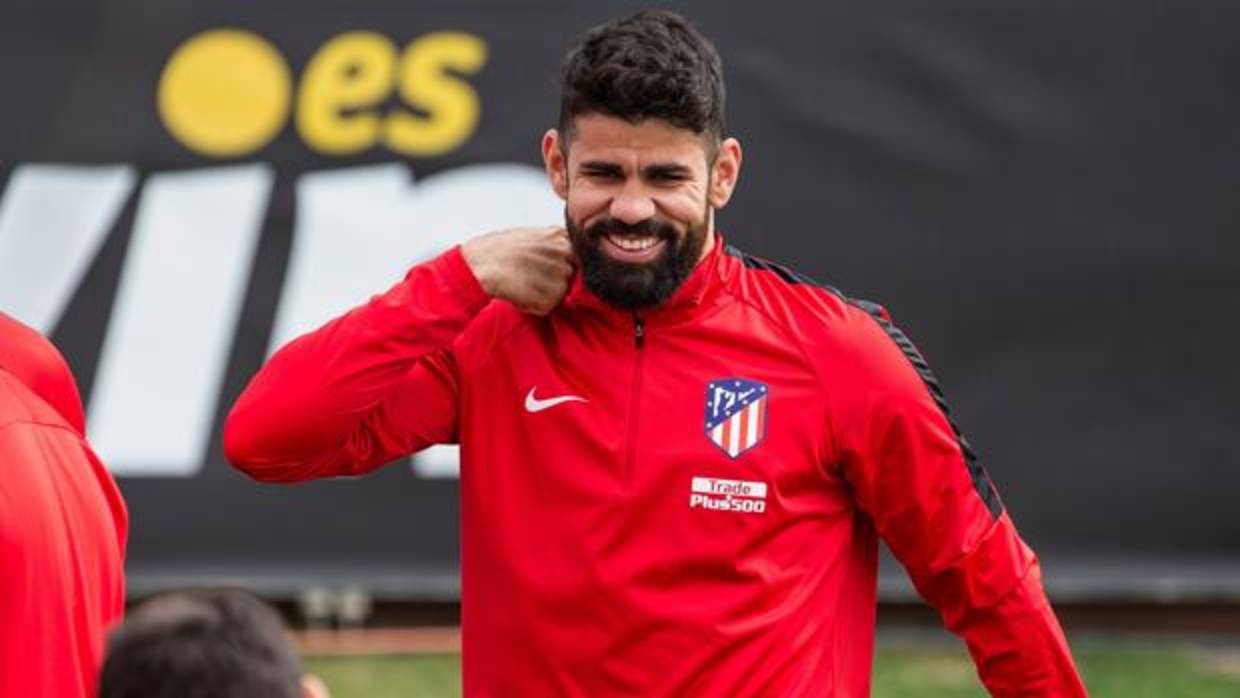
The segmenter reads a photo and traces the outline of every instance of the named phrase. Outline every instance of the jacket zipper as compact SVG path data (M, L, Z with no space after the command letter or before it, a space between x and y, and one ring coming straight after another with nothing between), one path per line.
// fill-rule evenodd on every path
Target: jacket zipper
M622 474L625 487L631 487L634 476L640 408L640 398L643 369L643 364L645 337L644 321L640 315L634 313L634 329L635 363L631 397L629 430L626 448L625 470Z

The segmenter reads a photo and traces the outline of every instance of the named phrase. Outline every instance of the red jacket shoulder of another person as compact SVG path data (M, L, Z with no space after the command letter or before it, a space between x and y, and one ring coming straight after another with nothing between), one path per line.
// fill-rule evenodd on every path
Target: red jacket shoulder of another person
M35 330L0 312L0 367L7 370L39 397L53 407L67 423L81 435L85 435L85 422L84 411L77 385L65 360L53 344Z

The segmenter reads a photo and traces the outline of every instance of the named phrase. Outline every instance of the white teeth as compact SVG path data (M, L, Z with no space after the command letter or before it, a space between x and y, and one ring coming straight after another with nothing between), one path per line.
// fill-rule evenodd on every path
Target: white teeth
M634 252L649 249L659 242L658 237L627 238L614 236L608 236L609 241L621 249Z

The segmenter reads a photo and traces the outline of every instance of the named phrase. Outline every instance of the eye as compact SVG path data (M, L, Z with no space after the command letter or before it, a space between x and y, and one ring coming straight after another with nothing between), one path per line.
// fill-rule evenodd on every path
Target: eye
M647 181L656 186L665 187L673 187L691 179L691 173L684 168L679 166L659 166L650 168L646 171L644 175Z

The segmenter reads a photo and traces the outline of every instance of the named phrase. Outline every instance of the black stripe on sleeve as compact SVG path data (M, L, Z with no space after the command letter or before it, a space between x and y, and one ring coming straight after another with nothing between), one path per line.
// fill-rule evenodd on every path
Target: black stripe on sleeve
M748 268L771 272L788 284L804 284L823 289L869 315L899 348L919 375L935 403L946 419L958 442L974 488L994 518L998 518L1003 513L1003 505L985 469L975 452L954 421L939 382L921 353L903 331L891 323L881 306L873 302L850 298L834 287L819 283L804 275L772 262L750 256L728 244L725 252L737 258Z

